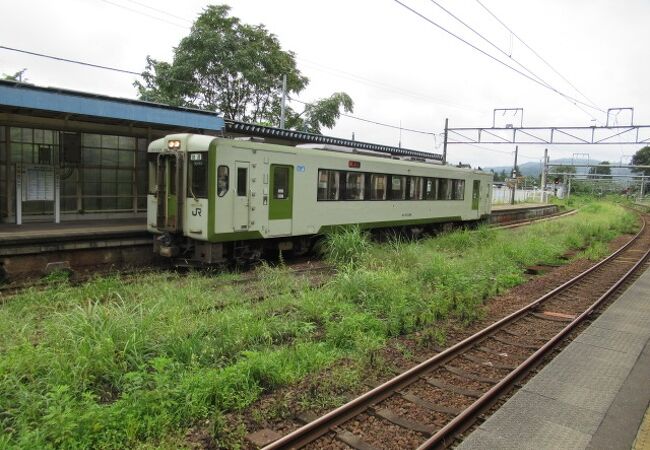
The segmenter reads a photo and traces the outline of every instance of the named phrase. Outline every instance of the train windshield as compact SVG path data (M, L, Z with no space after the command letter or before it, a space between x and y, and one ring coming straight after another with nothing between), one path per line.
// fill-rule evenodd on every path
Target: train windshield
M188 195L196 198L208 198L208 152L196 152L189 154L188 175Z

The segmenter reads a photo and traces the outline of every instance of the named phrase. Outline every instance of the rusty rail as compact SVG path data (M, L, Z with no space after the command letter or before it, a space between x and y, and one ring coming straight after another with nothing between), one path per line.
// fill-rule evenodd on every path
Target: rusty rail
M639 239L646 229L646 223L644 218L641 229L632 239L609 256L592 267L540 297L531 303L450 347L429 359L417 365L349 402L292 432L264 447L263 450L299 448L314 441L341 424L363 412L373 405L382 401L401 389L411 384L421 376L460 354L464 351L485 339L502 327L533 310L548 299L563 291L615 258ZM649 250L625 275L590 307L525 361L489 390L468 408L453 419L423 444L419 449L432 448L449 445L449 439L466 428L468 420L487 408L507 389L524 376L527 370L534 365L569 332L595 309L598 305L624 282L645 260L650 252Z

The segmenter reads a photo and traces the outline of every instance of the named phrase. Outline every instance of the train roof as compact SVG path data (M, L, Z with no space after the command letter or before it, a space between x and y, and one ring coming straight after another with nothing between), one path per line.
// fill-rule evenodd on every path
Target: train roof
M270 143L256 137L248 138L214 137L215 136L186 133L170 135L152 142L149 146L149 151L159 151L165 148L164 141L170 139L188 137L191 145L198 145L208 147L213 140L234 144L240 143L259 148L263 146L266 150L275 151L284 151L288 148L292 148L299 152L322 152L338 158L352 158L364 161L382 160L396 164L414 165L413 164L466 173L471 172L479 174L489 174L481 170L442 164L440 161L407 156L397 156L369 150L333 145L311 144L300 144L293 146L275 143Z

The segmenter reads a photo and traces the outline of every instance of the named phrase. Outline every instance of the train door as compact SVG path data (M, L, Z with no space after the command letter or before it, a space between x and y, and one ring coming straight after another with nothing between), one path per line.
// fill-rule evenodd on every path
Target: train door
M271 191L269 201L269 234L272 236L291 235L292 231L293 201L293 166L271 164L270 169L270 181Z
M157 159L157 228L162 231L166 231L173 232L180 231L181 227L179 220L179 211L181 211L181 187L180 182L182 178L182 161L178 153L160 153Z
M479 206L480 194L480 180L474 180L473 182L472 203L472 210L478 210Z
M234 201L233 220L233 226L235 231L242 230L248 230L250 218L250 190L249 186L250 182L250 163L237 161L235 164L236 180L236 193Z

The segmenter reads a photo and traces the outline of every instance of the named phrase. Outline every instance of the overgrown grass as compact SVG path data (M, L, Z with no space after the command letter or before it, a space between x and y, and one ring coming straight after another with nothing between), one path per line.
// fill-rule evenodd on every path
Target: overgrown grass
M292 277L284 267L261 266L262 281L254 288L244 285L215 286L232 276L182 275L142 275L135 283L109 276L74 288L61 279L46 291L29 290L7 301L0 310L0 448L104 448L180 446L186 429L209 420L216 439L228 438L222 434L223 413L243 409L265 392L297 381L345 357L372 365L380 350L391 337L422 330L424 338L444 342L444 330L438 322L451 317L467 323L481 316L485 299L522 282L525 266L543 263L556 263L567 250L580 248L586 257L599 257L606 249L605 243L621 233L634 231L636 225L634 215L613 204L596 203L583 206L579 215L511 231L482 228L476 231L462 230L418 242L395 241L383 245L373 244L359 229L346 229L327 237L328 258L338 266L338 274L317 291ZM329 404L330 398L317 398L316 403Z

